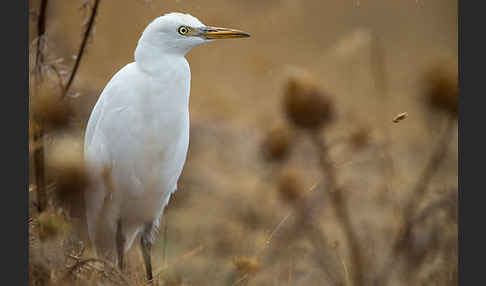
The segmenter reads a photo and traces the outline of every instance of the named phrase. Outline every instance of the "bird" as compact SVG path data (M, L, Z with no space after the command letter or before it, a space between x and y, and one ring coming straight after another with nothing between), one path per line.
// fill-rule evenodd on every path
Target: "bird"
M89 171L90 183L84 194L87 227L89 239L94 246L96 254L118 266L122 271L124 267L124 255L131 247L135 240L139 237L146 273L147 280L152 281L151 248L155 240L162 215L171 195L177 190L177 182L185 164L189 142L189 104L191 72L185 56L192 48L218 39L241 38L251 37L248 33L235 29L207 26L190 14L173 12L158 17L148 24L138 41L134 54L134 61L126 65L114 74L102 91L89 117L84 137L84 158Z

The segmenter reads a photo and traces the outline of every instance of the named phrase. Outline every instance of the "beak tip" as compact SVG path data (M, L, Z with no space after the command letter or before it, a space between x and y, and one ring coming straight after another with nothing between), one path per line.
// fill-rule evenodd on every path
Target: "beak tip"
M200 35L207 37L205 38L210 39L218 39L239 38L245 38L252 37L247 33L239 30L226 28L211 27L207 27L205 32Z

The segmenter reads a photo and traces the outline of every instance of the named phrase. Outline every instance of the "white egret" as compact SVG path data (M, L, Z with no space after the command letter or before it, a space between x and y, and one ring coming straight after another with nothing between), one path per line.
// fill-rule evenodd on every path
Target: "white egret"
M152 280L152 272L150 251L165 207L171 195L177 189L177 182L185 162L189 140L189 120L190 70L189 65L184 56L192 48L216 39L250 37L247 33L235 29L208 27L191 15L178 13L169 13L154 20L147 26L138 42L135 52L135 61L128 64L115 74L103 90L89 118L85 136L84 155L93 181L85 193L86 216L90 238L98 253L109 259L123 269L123 257L137 236L141 234L141 246L147 274L147 279Z

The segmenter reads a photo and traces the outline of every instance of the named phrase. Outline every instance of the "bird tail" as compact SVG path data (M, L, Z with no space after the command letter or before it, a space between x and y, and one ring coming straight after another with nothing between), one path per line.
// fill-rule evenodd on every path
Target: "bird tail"
M116 257L116 250L113 244L116 235L117 225L117 214L114 200L113 199L113 182L111 178L111 170L105 168L101 173L103 174L94 179L89 189L85 192L86 210L86 217L88 228L89 237L91 242L94 246L98 255L106 259L113 261Z

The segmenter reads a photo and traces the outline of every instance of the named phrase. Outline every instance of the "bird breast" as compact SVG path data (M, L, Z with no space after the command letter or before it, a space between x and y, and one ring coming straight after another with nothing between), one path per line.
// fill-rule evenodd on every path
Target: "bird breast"
M151 100L147 100L141 109L140 116L142 119L138 127L131 130L135 139L133 144L127 152L132 153L133 163L133 176L138 177L141 184L139 188L135 187L133 191L137 191L134 195L163 192L164 193L172 192L175 187L185 161L189 142L189 113L187 107L180 106L176 104L169 104L165 101L165 105L173 105L172 108L164 108L162 104L156 100L151 104Z
M132 72L132 90L124 90L119 92L112 104L120 106L119 110L112 108L105 121L106 125L104 132L109 142L112 161L112 172L124 198L123 200L144 199L164 200L175 188L186 158L189 141L189 115L188 106L190 73L183 64L182 69L166 69L173 72L156 76L149 76L142 72Z

